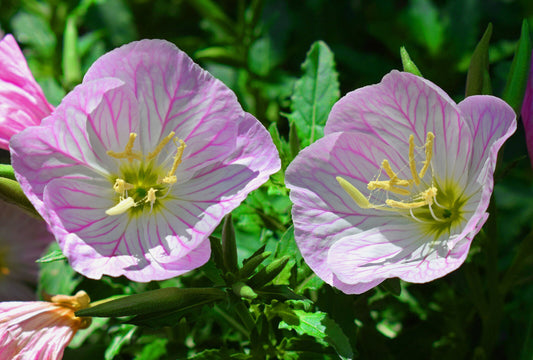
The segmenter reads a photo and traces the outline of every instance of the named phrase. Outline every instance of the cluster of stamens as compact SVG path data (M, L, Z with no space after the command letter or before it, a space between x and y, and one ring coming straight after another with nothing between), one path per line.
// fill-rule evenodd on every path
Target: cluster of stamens
M442 209L446 209L437 202L437 189L432 182L428 184L423 180L426 174L431 168L431 161L433 154L434 134L428 131L424 147L425 159L422 164L422 168L418 172L415 157L415 151L414 136L410 134L409 141L409 150L408 159L411 179L402 179L393 171L388 160L384 159L381 165L381 169L386 173L389 178L388 180L376 180L370 181L367 185L367 189L371 191L371 195L367 198L355 187L351 183L339 176L336 177L337 181L356 203L360 208L367 209L375 209L389 211L397 211L408 210L411 217L419 222L425 222L415 216L413 210L427 206L431 217L435 220L441 222L446 221L436 216L432 206L435 205ZM370 202L371 196L374 191L386 191L387 197L383 204L374 204ZM397 196L409 197L409 201L397 200L388 198L388 193L392 193ZM416 195L412 194L415 187L418 192ZM421 186L426 189L419 192Z
M146 191L146 196L136 202L132 196L128 196L128 191L136 190L136 185L129 183L123 178L116 178L112 189L119 195L119 200L118 204L106 210L106 214L112 216L121 214L132 208L144 203L149 203L151 211L157 198L156 193L160 190L156 186L170 186L178 181L175 173L181 161L184 150L186 146L184 141L174 136L175 132L170 132L170 134L161 140L154 150L144 157L142 154L133 150L134 144L137 134L131 132L128 141L123 152L106 151L108 155L117 159L126 159L130 164L134 161L144 161L149 162L153 160L172 139L177 149L171 168L165 176L159 177L155 184L156 187L152 186Z

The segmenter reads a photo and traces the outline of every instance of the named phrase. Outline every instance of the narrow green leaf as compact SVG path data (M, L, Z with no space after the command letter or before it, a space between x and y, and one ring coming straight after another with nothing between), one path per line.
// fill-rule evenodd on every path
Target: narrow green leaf
M186 309L196 306L200 303L206 303L219 300L227 296L224 291L217 288L190 288L184 289L171 287L154 290L139 294L122 297L118 299L102 303L76 312L76 316L107 317L114 317L138 315L158 315L162 313Z
M224 260L222 246L221 241L218 237L212 236L209 237L209 238L211 246L211 258L212 256L214 262L218 269L220 269L221 273L224 274L228 271L227 270L224 264Z
M532 50L532 47L529 28L527 20L523 20L521 34L517 49L515 53L504 91L503 92L502 97L508 104L512 106L518 116L520 113L529 75Z
M298 137L297 130L297 128L294 122L290 122L289 137L289 146L290 150L291 160L294 159L299 152L300 150L300 141Z
M28 200L18 182L14 180L8 178L0 177L0 199L18 206L32 215L40 218L40 216L34 208L30 201Z
M58 249L59 250L53 250L35 261L38 263L47 263L62 260L67 260L66 256L62 253L62 251Z
M423 77L421 73L416 65L411 59L405 47L403 45L400 49L400 51L401 59L404 71L407 72L411 73L418 76Z
M236 36L236 26L234 23L214 1L208 0L188 0L189 4L196 9L196 10L203 18L208 19L218 26L222 30L228 35L232 36Z
M291 256L283 256L283 257L275 260L264 268L255 274L247 283L249 286L255 289L260 288L265 285L276 277L284 268L287 264Z
M251 257L245 262L243 266L239 271L239 278L243 279L247 279L257 268L263 261L271 255L271 252L263 252Z
M235 274L238 270L238 258L234 226L233 225L231 214L228 214L225 218L222 229L222 246L225 269Z
M237 52L234 48L228 47L214 46L199 50L194 53L194 58L197 60L209 60L217 62L223 64L235 67L245 67L244 57Z
M63 77L64 84L68 87L70 87L80 82L82 77L80 59L77 51L78 33L76 23L77 18L71 15L67 17L63 37L63 57L62 61Z
M467 77L466 86L466 96L485 94L490 90L490 79L488 74L489 64L489 54L488 54L491 35L492 33L492 25L490 22L482 38L476 47L472 55Z
M323 129L330 111L333 105L339 98L340 93L338 79L338 74L335 69L335 63L333 54L326 44L322 41L318 41L313 44L307 55L306 59L302 65L303 75L300 79L296 81L294 92L291 98L291 113L288 119L296 125L302 149L312 143L317 139L323 136Z

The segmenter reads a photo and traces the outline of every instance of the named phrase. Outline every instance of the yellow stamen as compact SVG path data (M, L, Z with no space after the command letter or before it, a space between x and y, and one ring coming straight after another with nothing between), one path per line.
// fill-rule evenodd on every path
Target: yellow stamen
M124 180L119 178L117 178L114 185L113 186L114 191L122 195L128 190L130 190L134 188L134 185L128 183Z
M411 183L407 180L403 180L399 178L397 174L393 171L387 159L384 159L382 163L382 167L390 178L390 184L393 186L409 186L410 184Z
M131 208L137 205L132 197L129 197L125 199L121 199L121 200L118 204L107 210L105 212L107 215L112 216L118 215L122 214Z
M411 173L414 183L418 186L420 183L420 179L417 173L416 169L416 165L414 153L415 148L414 139L414 135L411 134L409 138L409 162Z
M396 194L403 195L410 195L411 193L408 189L404 189L395 187L391 182L392 181L370 181L366 187L370 190L374 190L379 189L391 192ZM406 185L401 185L404 186Z
M151 211L153 210L153 206L156 200L156 196L155 193L159 190L152 188L150 188L147 193L147 195L145 201L146 203L149 202Z
M432 132L428 132L427 134L425 146L425 155L426 159L424 162L423 168L421 170L419 174L419 178L423 178L430 165L431 159L432 159L433 149L434 138L435 136Z
M362 193L355 187L349 182L343 178L337 175L336 179L341 186L350 196L356 203L359 207L365 209L374 207Z
M392 199L387 199L385 203L389 206L394 208L403 209L412 209L420 207L427 205L431 206L433 204L433 200L437 194L437 188L431 187L426 190L420 193L415 199L422 199L421 201L417 201L408 203L400 201L390 200Z
M156 157L168 142L172 139L175 134L173 131L168 134L157 146L153 152L149 153L147 157L145 158L149 161Z
M167 174L161 181L162 183L171 184L176 183L178 178L174 175L178 167L181 162L183 153L186 146L185 142L183 140L174 138L174 142L177 148L177 150L176 154L174 158L173 164L171 168ZM178 146L178 142L179 140L179 144Z
M134 133L130 133L128 142L125 147L124 151L118 153L108 149L107 154L110 156L118 159L122 159L126 158L130 162L134 159L141 160L141 155L138 153L133 151L134 142L138 134Z

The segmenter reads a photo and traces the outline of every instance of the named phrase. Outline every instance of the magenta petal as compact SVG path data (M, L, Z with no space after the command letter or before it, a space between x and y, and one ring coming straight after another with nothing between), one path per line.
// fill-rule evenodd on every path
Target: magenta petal
M9 141L12 136L27 127L39 124L43 118L50 114L54 107L48 103L40 87L36 82L28 67L25 59L13 36L8 34L0 42L0 148L9 149Z

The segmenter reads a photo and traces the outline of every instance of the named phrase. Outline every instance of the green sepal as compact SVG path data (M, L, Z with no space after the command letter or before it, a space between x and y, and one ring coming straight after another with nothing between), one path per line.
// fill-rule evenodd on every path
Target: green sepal
M156 317L168 312L183 311L201 305L220 300L226 297L226 293L222 290L217 288L189 288L185 289L170 287L150 291L143 293L122 297L118 299L105 302L99 304L76 312L76 316L87 317L115 317L140 315L143 316L150 315Z
M225 268L230 272L237 273L238 269L238 259L236 241L235 232L232 220L231 213L225 217L222 229L222 247L224 263Z
M239 297L241 297L249 299L254 299L258 296L256 292L249 286L242 282L237 282L232 285L232 289L235 294Z
M264 268L258 272L251 278L246 282L249 286L255 289L260 288L265 285L272 280L284 269L288 262L291 256L284 256L275 260Z
M263 252L251 257L245 262L243 266L239 271L239 278L244 279L248 278L256 269L263 261L271 255L271 252Z
M403 69L406 72L411 73L418 76L423 77L421 73L416 65L411 59L405 47L403 45L400 49L401 61L402 61Z
M518 117L520 113L529 75L532 49L530 34L527 20L524 20L522 24L521 34L515 54L512 63L502 97L514 110Z
M11 165L5 164L0 164L0 177L3 178L11 179L16 181L16 179L13 168Z
M78 33L76 25L77 16L71 15L67 17L63 38L63 56L62 60L63 80L64 84L68 87L71 87L80 82L82 77L81 70L81 64L79 55L77 49Z
M30 214L36 217L40 218L40 216L25 195L20 185L17 181L8 178L0 177L0 199L18 206Z
M211 256L215 264L222 274L226 274L227 270L224 264L223 250L222 248L221 239L217 237L213 236L209 236L210 243L211 247Z
M294 159L298 154L300 150L300 141L298 137L296 124L294 122L290 122L289 135L289 144L291 159Z
M492 25L490 22L483 36L477 45L472 55L467 75L466 86L466 97L474 95L489 94L491 89L490 82L490 77L488 72L489 66L489 55L488 55L490 40L492 33Z

